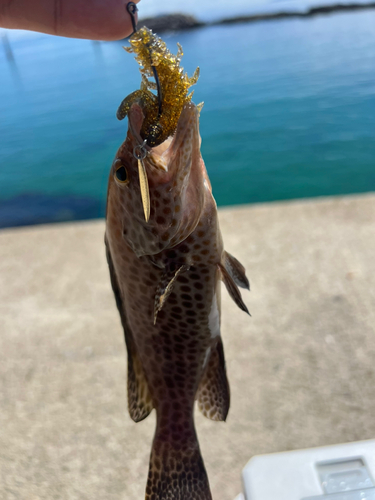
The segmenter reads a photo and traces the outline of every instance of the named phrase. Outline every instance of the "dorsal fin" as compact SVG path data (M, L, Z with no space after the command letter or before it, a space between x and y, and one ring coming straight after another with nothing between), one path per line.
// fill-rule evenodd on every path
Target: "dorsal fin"
M133 340L131 331L127 323L123 302L114 267L107 240L105 238L107 259L109 268L112 287L124 332L128 356L128 375L127 379L128 407L129 413L132 419L137 423L147 417L153 408L153 404L147 381Z
M227 290L231 297L241 310L245 312L250 315L249 311L244 303L240 292L235 282L229 273L226 269L223 264L217 264L221 272L221 277L227 289Z
M250 286L249 281L245 274L246 272L244 266L233 256L229 252L224 251L222 262L224 266L235 282L239 286L248 290L250 290Z
M170 263L166 268L158 284L155 296L154 307L154 324L156 324L157 315L164 305L168 297L172 291L175 281L178 275L185 271L189 269L189 266L185 265L178 266L172 263Z
M128 347L128 378L127 382L128 402L128 409L131 417L136 423L144 419L149 415L153 408L153 404L147 381L140 361L133 344L133 342L131 348Z
M211 349L208 359L197 393L198 407L205 417L218 421L225 421L229 410L230 402L230 393L229 386L226 374L224 353L222 341L220 336L215 344Z

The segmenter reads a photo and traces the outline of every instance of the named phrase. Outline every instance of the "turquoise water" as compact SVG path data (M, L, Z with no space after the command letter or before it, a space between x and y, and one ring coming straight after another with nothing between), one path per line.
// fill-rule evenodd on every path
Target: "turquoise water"
M164 37L173 51L178 40L184 48L183 66L191 75L197 65L201 66L201 76L195 90L194 102L205 101L201 117L202 150L218 205L259 202L295 198L375 191L375 11L363 11L302 20L295 19L263 23L213 27ZM122 99L139 86L140 76L132 56L123 51L121 42L97 43L38 35L9 37L15 62L7 61L4 51L0 50L0 226L103 216L108 172L115 152L125 136L127 124L116 120L115 112Z

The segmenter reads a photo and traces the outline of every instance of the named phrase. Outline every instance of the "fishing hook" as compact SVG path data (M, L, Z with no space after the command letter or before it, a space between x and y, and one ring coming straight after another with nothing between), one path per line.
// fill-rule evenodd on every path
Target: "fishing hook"
M138 9L135 3L133 2L129 2L126 6L126 8L129 14L130 14L133 30L133 34L137 31L136 20L135 16Z
M151 66L155 80L157 88L158 106L158 119L159 119L162 113L162 103L161 88L159 79L157 71L155 66Z
M133 156L138 160L144 160L148 153L145 147L148 140L144 140L142 144L136 145L133 150Z
M157 89L158 107L158 119L159 119L162 113L162 99L160 82L157 71L155 66L151 65L151 66L155 80ZM135 16L138 9L137 5L133 2L131 0L126 6L126 8L131 18L132 25L133 29L133 31L132 36L137 30L136 18Z

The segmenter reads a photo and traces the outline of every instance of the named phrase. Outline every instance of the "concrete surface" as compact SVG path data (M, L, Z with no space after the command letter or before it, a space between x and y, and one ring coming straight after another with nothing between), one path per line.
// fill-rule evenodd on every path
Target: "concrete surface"
M362 196L262 205L220 210L221 224L227 249L244 263L251 281L252 292L243 294L253 318L238 310L223 289L223 332L232 398L232 404L227 423L210 422L197 412L197 429L215 500L232 500L241 490L241 470L252 455L371 438L375 436L375 194ZM0 232L0 401L0 498L4 500L69 499L142 500L154 425L154 414L139 424L131 422L126 409L126 362L124 341L109 282L103 243L104 221L96 221L7 230Z

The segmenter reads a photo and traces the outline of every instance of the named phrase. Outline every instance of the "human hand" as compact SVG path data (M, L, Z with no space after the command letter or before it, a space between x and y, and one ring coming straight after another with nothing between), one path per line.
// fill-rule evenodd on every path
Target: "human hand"
M49 34L75 38L83 38L97 40L116 40L124 38L133 32L131 18L126 9L129 0L0 0L0 26L6 28L21 29L37 31ZM140 0L133 0L136 4Z

